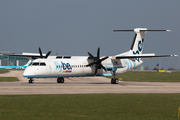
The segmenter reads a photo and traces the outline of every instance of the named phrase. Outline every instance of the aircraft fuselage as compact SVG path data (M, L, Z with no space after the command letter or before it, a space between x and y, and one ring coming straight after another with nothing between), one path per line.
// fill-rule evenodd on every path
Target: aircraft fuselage
M86 67L86 65L92 62L94 60L89 60L88 57L76 57L78 58L66 59L37 59L33 61L32 62L25 70L23 74L24 77L33 78L44 78L63 77L79 77L90 76L94 76L95 70L95 65L90 66ZM108 71L107 72L101 68L98 68L97 75L98 76L112 76L112 71L116 71L116 75L119 74L123 73L130 69L134 68L142 64L142 61L138 62L139 61L132 61L128 59L124 59L114 60L112 58L108 58L102 62L102 64Z

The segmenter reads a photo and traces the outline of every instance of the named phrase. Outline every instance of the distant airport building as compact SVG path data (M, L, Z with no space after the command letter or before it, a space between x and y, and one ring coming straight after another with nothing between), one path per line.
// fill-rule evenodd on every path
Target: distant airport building
M0 66L14 66L25 65L29 60L29 59L24 57L10 56L2 55L5 54L15 54L12 52L4 52L0 51Z

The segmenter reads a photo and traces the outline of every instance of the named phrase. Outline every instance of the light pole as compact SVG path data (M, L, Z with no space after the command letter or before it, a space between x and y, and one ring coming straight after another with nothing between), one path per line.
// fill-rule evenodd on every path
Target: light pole
M8 67L9 65L9 57L8 55L7 63ZM9 47L11 46L8 46L8 53L9 55Z

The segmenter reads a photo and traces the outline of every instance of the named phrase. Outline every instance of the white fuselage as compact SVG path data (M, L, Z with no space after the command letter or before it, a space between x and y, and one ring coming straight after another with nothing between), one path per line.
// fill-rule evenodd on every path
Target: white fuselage
M90 59L87 58L89 57L73 57L69 59L37 59L33 61L32 62L25 70L23 74L24 77L33 78L44 78L63 77L79 77L90 76L94 76L95 70L95 65L89 66L87 67L85 66L94 61ZM111 70L109 71L104 71L104 69L99 68L97 72L97 76L112 76L112 71L116 71L116 75L119 74L123 73L138 66L144 62L142 61L132 61L128 59L114 59L111 57L110 57L102 62L102 64L106 69Z

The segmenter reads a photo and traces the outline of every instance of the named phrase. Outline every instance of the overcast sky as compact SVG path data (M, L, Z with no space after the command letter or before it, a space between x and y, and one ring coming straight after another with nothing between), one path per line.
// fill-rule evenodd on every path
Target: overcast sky
M11 51L16 53L29 52L38 53L38 47L42 48L43 53L46 53L51 50L54 56L58 50L59 55L87 55L87 51L95 55L97 54L97 48L101 47L101 56L108 55L115 55L129 50L135 33L121 33L113 32L114 29L132 29L141 27L151 29L166 29L173 30L170 32L157 32L159 33L150 32L146 34L143 53L170 54L176 54L180 55L180 0L0 0L0 51ZM154 68L155 65L161 61L161 67L167 68L172 67L178 69L179 65L179 57L172 58L155 58L151 60L144 59L144 67Z

